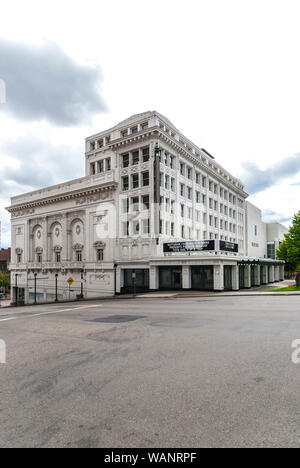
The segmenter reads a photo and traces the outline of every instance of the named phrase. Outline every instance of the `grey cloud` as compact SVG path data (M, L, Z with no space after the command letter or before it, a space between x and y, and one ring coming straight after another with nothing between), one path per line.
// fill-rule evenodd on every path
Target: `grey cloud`
M99 67L85 66L76 63L69 57L56 44L47 43L39 47L22 44L0 39L0 78L6 82L6 104L0 104L0 110L11 114L16 118L28 121L40 120L45 119L57 125L64 126L73 126L90 120L91 116L97 113L105 112L107 108L100 94L99 86L102 80L102 73Z
M292 220L292 216L288 217L285 216L281 213L279 213L269 209L265 209L267 210L263 210L262 215L264 221L267 222L272 222L287 223L291 221Z
M289 177L295 176L300 170L300 152L292 156L287 157L276 163L271 167L265 170L261 170L256 163L250 162L244 162L242 166L243 168L243 172L240 177L244 181L247 193L254 194L263 191L273 186Z
M7 156L11 156L18 160L19 164L18 168L4 167L0 172L0 194L8 197L20 193L33 190L75 178L84 176L84 160L81 147L55 146L48 142L27 137L28 138L21 138L16 141L9 141L2 145L1 152Z

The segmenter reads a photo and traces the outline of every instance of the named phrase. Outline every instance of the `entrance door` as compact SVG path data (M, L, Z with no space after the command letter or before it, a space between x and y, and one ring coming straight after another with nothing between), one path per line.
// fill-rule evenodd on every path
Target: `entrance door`
M213 290L214 286L214 275L213 266L192 266L191 272L192 278L192 289L201 290Z
M227 290L232 290L232 266L224 266L224 289Z
M244 289L245 287L245 270L244 265L239 265L239 287L240 289Z
M174 270L173 273L173 288L176 289L181 289L182 287L182 274L180 270Z
M180 267L172 267L166 266L168 267L160 267L159 272L159 288L164 290L168 290L177 289L177 290L182 289L182 268Z

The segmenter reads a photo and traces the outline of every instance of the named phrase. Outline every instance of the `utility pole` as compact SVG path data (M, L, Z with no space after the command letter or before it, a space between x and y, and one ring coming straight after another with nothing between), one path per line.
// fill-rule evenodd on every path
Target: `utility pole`
M55 274L55 302L58 302L58 274Z
M35 273L34 276L34 302L36 305L37 301L37 273Z

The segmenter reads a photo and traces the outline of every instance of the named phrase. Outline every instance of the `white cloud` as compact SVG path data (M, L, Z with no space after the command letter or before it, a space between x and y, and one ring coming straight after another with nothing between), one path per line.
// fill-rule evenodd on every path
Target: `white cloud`
M243 163L254 163L262 171L271 169L300 151L300 89L300 64L297 59L300 34L298 23L298 2L293 0L282 1L274 0L243 2L239 0L215 1L194 0L184 3L180 0L141 2L137 0L112 0L76 2L71 2L29 0L22 2L12 0L1 7L1 37L37 46L46 40L59 44L71 60L86 66L98 67L103 70L102 94L109 108L108 114L95 115L93 121L73 128L52 128L44 123L28 124L9 119L0 114L1 143L29 135L43 141L43 152L49 140L54 148L80 145L82 159L84 137L109 127L132 114L155 109L165 115L194 142L210 151L223 166L238 176L242 170ZM299 210L299 187L290 185L300 180L288 175L284 182L276 178L276 188L271 187L251 198L263 209L273 211L286 219ZM1 152L1 159L7 155Z

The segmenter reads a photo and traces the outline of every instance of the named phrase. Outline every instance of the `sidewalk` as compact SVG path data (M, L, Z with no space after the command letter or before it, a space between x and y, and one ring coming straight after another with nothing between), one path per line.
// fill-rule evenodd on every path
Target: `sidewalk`
M224 291L220 292L214 291L198 291L194 290L178 291L170 291L152 292L144 294L138 295L137 298L143 299L166 298L180 298L203 297L222 297L251 296L279 296L296 295L300 296L300 291L268 292L268 288L270 290L274 289L285 288L294 283L294 281L287 280L279 282L252 288L251 289L235 291Z

